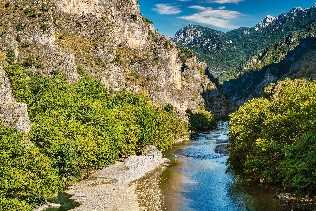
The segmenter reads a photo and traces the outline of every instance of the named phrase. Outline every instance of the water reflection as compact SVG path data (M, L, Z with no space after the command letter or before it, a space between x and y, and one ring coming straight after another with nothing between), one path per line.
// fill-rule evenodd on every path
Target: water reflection
M261 190L257 187L246 187L236 184L233 175L227 172L227 168L226 163L227 159L227 155L223 154L219 154L215 152L216 147L228 143L228 124L225 122L221 122L216 130L206 133L198 134L190 144L181 146L177 148L172 152L176 158L176 163L166 170L162 177L162 188L165 199L165 210L175 211L180 210L189 211L193 210L204 211L219 211L224 210L231 211L254 210L265 211L282 210L279 205L278 201L274 200L273 194L266 191Z

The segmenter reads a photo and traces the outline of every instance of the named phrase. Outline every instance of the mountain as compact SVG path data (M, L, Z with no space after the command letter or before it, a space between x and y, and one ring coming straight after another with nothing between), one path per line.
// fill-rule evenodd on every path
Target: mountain
M262 54L251 59L245 68L245 73L235 79L225 81L222 85L218 85L218 89L207 93L205 97L207 100L209 110L218 113L218 106L219 102L222 109L218 116L224 116L233 111L250 99L261 96L264 92L265 87L270 84L286 78L303 78L311 80L316 80L316 40L315 36L308 36L304 33L302 37L297 34L288 37L271 47L264 50ZM312 34L316 34L316 27L309 32Z
M185 114L185 110L194 110L204 105L204 101L201 95L205 90L215 88L214 84L210 82L204 74L207 65L200 62L193 56L182 58L182 53L169 39L159 34L153 27L148 20L141 16L137 0L110 0L106 1L100 0L90 0L86 1L74 0L70 1L64 0L53 1L9 0L0 2L0 58L1 62L0 69L0 117L14 123L19 128L29 128L22 123L28 124L25 105L16 102L11 93L10 81L2 68L8 64L21 66L33 72L48 76L53 75L57 72L62 72L66 77L69 83L74 83L80 79L80 72L84 71L102 82L105 87L113 91L128 90L138 93L143 93L159 104L166 105L170 104L181 114Z
M245 27L237 29L224 33L206 27L191 25L185 27L176 33L174 40L179 46L190 48L197 53L198 57L207 62L210 73L219 78L221 82L227 80L236 78L248 69L243 67L250 62L249 61L254 56L262 54L264 50L275 45L283 39L296 33L304 33L314 26L316 21L316 8L315 6L308 9L298 8L293 9L287 13L282 14L277 17L269 16L265 17L260 23L253 27Z
M206 74L207 64L198 61L194 54L179 48L169 39L159 34L153 27L150 22L141 15L137 0L0 0L0 163L0 210L42 210L39 206L58 200L58 193L64 192L66 188L83 178L87 178L91 173L132 155L140 155L150 151L150 161L155 148L161 151L167 151L177 142L189 139L190 128L200 129L189 122L192 118L197 126L200 120L213 128L214 116L205 110L204 93L216 88L215 83L211 82ZM126 160L129 166L138 165L140 160L136 157L136 161ZM146 162L141 158L142 166Z

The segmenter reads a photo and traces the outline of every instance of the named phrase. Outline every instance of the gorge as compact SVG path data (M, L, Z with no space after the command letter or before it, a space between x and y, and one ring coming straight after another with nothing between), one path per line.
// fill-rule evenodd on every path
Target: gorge
M316 8L296 8L277 17L267 17L254 27L236 29L225 33L201 26L192 25L182 28L173 39L159 34L151 22L141 14L139 2L135 0L0 0L0 210L172 210L313 210L316 205L316 161L315 154L316 134L316 59Z

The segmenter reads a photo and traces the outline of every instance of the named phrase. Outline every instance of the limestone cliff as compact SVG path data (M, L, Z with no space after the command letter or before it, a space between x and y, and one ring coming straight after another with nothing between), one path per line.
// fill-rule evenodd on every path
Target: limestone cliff
M10 83L9 79L6 76L4 71L1 67L0 70L0 123L10 127L13 127L21 131L26 131L26 132L30 130L30 121L27 114L27 108L26 104L16 102L12 94Z
M62 71L70 83L77 81L80 77L80 71L85 71L101 80L103 84L111 90L121 90L125 89L149 95L153 100L163 105L170 104L183 115L187 109L194 110L205 104L201 94L209 89L214 89L215 85L209 81L203 73L207 65L197 61L193 56L184 61L180 57L180 52L172 42L167 38L158 34L150 23L142 17L136 0L5 0L1 0L0 5L0 59L3 65L10 64L19 64L41 74L50 75L57 71ZM5 98L1 98L0 110L3 114ZM9 85L7 81L1 85L1 93ZM2 70L1 77L6 81L8 80Z

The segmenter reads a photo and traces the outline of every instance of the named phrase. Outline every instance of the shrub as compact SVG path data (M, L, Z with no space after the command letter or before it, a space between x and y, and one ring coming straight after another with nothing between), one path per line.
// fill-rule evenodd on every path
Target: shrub
M31 205L30 205L23 201L21 201L17 199L10 199L2 198L1 196L0 201L0 208L1 210L12 211L10 210L15 211L17 210L22 211L29 211L33 210Z
M188 112L190 125L191 130L198 132L199 131L207 131L213 128L214 127L216 122L213 114L209 112L204 110L201 110L197 112L192 112L190 111Z
M277 185L285 189L310 192L315 191L316 187L311 181L315 181L315 174L313 171L309 173L306 172L308 166L315 164L315 147L313 143L315 136L309 134L316 129L316 82L303 80L284 80L275 85L266 88L266 98L254 99L241 106L238 111L231 115L230 124L230 135L231 141L229 162L231 167L236 173L253 180ZM300 154L294 153L297 149Z
M148 24L153 24L153 21L143 16L143 21Z
M64 180L75 180L81 177L82 169L89 170L103 167L122 157L140 152L143 146L150 144L157 146L160 150L165 150L171 147L175 140L187 134L188 129L186 123L178 118L174 112L155 107L146 97L140 96L127 92L119 92L111 96L100 82L88 76L84 75L79 82L72 84L68 83L60 73L50 77L45 77L33 74L18 66L10 66L6 70L10 78L14 93L18 100L28 104L29 115L33 124L30 134L31 141L37 145L42 152L53 160L53 166L57 169Z
M13 129L7 129L0 125L0 210L30 210L33 205L41 203L51 197L62 187L56 170L52 167L52 163L50 159L40 153L38 148L34 146L19 132Z
M195 53L191 50L189 48L183 47L179 47L179 51L180 49L179 53L180 59L182 63L186 63L186 61L190 58L194 57L195 55Z
M231 115L230 122L230 136L231 140L230 149L230 156L229 160L232 167L239 173L244 170L244 167L248 154L254 151L255 145L255 141L259 138L263 121L265 117L265 110L270 102L266 99L261 99L263 98L249 101L244 105L235 113Z
M316 131L304 134L295 144L288 146L285 150L285 157L281 164L281 171L280 175L283 179L283 185L287 187L292 190L304 190L310 193L315 193L316 181L316 173L315 169L316 163Z

